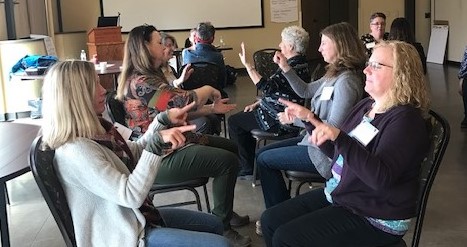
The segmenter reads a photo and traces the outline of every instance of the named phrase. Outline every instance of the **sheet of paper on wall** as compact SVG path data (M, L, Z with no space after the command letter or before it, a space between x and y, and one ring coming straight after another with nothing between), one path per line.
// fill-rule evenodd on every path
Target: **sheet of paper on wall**
M52 56L57 56L56 50L54 44L54 43L51 37L46 35L32 34L30 34L30 38L35 39L42 39L44 40L44 44L46 49L47 55Z
M297 0L272 0L270 1L271 13L271 22L282 23L293 22L298 20L298 4Z

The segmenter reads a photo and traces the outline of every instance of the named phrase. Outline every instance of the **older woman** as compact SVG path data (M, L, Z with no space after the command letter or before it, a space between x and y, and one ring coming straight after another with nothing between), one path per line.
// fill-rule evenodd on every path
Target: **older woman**
M298 77L286 62L284 57L280 54L276 55L275 59L293 89L300 97L311 98L311 111L323 121L335 127L340 127L350 110L363 97L363 75L361 71L364 67L366 60L364 49L358 37L355 29L349 23L338 23L327 27L321 31L321 44L318 50L322 54L324 61L328 63L325 74L322 78L307 84ZM305 135L270 144L260 149L257 155L257 160L266 208L270 207L291 198L282 175L282 170L293 170L317 173L328 179L331 175L331 160L316 147L308 142L309 135ZM299 119L293 119L281 113L278 117L283 124L293 123L300 124Z
M385 32L386 22L386 16L384 13L378 12L374 12L370 17L370 33L368 33L362 36L361 39L367 50L367 53L368 57L371 56L372 50L375 45L380 42L388 39L389 33Z
M277 113L283 111L284 107L278 103L279 96L300 104L304 104L304 99L298 96L290 86L283 74L281 70L277 70L270 78L263 78L246 59L244 43L241 44L242 51L239 55L241 61L246 68L251 79L258 89L261 90L261 99L252 104L245 107L244 111L235 114L229 117L228 121L230 138L238 144L241 169L238 176L252 175L255 150L255 141L250 132L251 130L256 129L283 134L293 132L298 132L297 128L292 126L284 126L280 124L277 118ZM285 27L281 34L282 40L279 45L281 52L286 58L288 63L303 81L310 81L310 75L307 61L305 55L309 40L309 34L302 28L297 26Z
M359 102L352 110L340 129L318 120L313 113L299 105L282 100L287 106L285 114L308 121L315 127L309 141L323 149L333 159L332 176L326 183L325 188L317 189L291 199L266 210L261 217L263 234L268 246L355 246L385 246L399 241L407 231L412 217L416 216L416 203L418 194L420 165L428 149L429 139L424 117L428 110L429 96L423 74L422 66L416 50L412 45L398 41L391 41L387 43L383 42L376 46L365 70L366 78L365 91L371 96Z
M51 67L44 81L43 93L44 107L43 143L45 147L55 150L54 166L65 192L73 221L77 246L226 246L230 244L221 235L223 231L222 222L215 216L198 212L180 209L156 209L146 198L154 180L162 163L165 143L171 143L170 149L175 150L184 146L185 138L182 133L194 129L193 125L167 129L168 125L185 123L184 116L193 104L181 109L173 109L159 114L149 127L147 132L136 142L124 141L110 122L97 118L105 109L105 90L99 83L93 64L85 61L63 61ZM179 239L191 239L187 241Z
M188 113L188 118L213 113L224 113L232 109L235 105L229 105L219 99L220 92L207 85L191 91L177 89L170 86L159 68L164 60L163 56L164 50L159 32L154 26L143 25L133 28L130 32L126 41L122 72L118 88L117 97L123 100L127 114L129 127L136 131L145 132L157 112L170 108L183 107L192 102L196 102L197 111ZM238 171L237 150L236 144L226 138L197 134L199 135L188 135L190 144L163 159L162 164L156 177L157 183L175 183L199 177L213 177L213 214L221 218L224 224L225 235L237 246L247 246L251 241L250 237L241 236L238 232L231 228L231 225L238 226L249 224L249 216L241 217L233 212L234 189L236 181L236 175ZM205 106L206 99L214 97L214 104L210 106Z

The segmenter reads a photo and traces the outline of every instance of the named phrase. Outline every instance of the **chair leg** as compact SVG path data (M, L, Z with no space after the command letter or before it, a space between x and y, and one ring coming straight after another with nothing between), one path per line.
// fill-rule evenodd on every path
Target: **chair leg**
M291 195L292 185L292 180L288 179L288 191L289 195Z
M252 186L253 188L257 186L258 185L256 181L257 181L257 165L256 160L255 158L254 163L252 179ZM256 142L256 147L255 152L259 149L261 141L265 142L262 144L265 145L266 145L266 140L257 139Z
M205 193L205 199L206 203L207 213L211 213L209 198L207 189L206 185L203 185L204 195Z

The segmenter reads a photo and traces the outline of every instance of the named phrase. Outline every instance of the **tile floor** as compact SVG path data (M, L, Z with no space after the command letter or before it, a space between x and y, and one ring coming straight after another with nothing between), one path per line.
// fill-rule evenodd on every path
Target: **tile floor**
M439 246L464 246L467 241L467 196L464 191L467 187L467 164L466 160L467 142L467 131L459 129L459 125L462 118L462 102L457 92L458 83L457 76L458 66L453 65L445 66L434 64L428 64L428 79L432 93L432 108L446 117L451 125L451 140L432 190L427 209L420 246L426 247ZM7 183L12 204L8 208L11 241L11 245L15 247L31 246L36 247L52 247L65 246L60 233L30 173L28 173ZM252 188L250 181L238 181L236 186L235 209L239 214L250 214L251 225L237 229L243 234L249 234L253 240L252 246L256 247L265 246L261 238L256 236L254 232L254 223L259 217L264 208L261 187ZM240 76L235 85L230 86L227 90L233 102L237 102L238 106L237 110L242 110L245 105L253 102L256 91L252 84L246 76ZM155 201L170 201L190 197L191 193L181 192L173 192L175 193L158 195Z

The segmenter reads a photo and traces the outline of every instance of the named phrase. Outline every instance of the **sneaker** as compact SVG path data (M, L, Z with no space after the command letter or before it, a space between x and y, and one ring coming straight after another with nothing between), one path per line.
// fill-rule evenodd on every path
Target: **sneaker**
M240 216L236 213L234 211L232 217L230 221L230 225L234 227L239 227L244 226L249 224L250 220L248 215L242 216Z
M256 231L255 231L258 236L262 236L262 233L261 224L260 220L257 220L256 223Z
M467 118L464 118L463 122L462 120L460 127L461 125L461 128L464 128L462 129L467 128Z
M251 242L251 238L248 236L243 236L239 233L236 231L232 229L230 229L225 231L224 232L223 236L224 235L234 247L245 247L250 246Z

